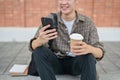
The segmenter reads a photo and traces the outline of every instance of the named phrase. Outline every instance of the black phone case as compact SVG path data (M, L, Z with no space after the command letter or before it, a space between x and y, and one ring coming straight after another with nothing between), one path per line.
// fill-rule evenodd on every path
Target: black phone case
M53 21L51 18L43 17L41 19L42 25L43 27L49 24L50 24L50 27L46 29L48 30L49 29L53 29L54 28Z

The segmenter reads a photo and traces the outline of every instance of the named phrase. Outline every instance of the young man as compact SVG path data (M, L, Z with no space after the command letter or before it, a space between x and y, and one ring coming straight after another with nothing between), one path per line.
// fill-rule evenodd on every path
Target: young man
M35 36L30 42L30 47L32 51L32 57L29 68L28 74L32 75L36 75L40 76L41 80L56 80L55 75L56 74L66 74L77 75L81 75L81 80L96 80L96 59L102 59L104 52L103 46L102 45L99 41L97 31L93 23L89 18L85 16L80 14L75 10L76 0L58 0L58 5L60 10L57 14L56 12L58 19L58 29L56 30L57 29L45 30L51 26L49 25L42 27L40 27ZM75 42L73 46L70 46L70 37L68 36L73 33L78 33L83 35L84 39L82 42ZM45 44L47 44L49 40L53 40L52 44L49 49ZM48 16L53 19L53 17L52 15ZM78 44L80 45L75 45Z

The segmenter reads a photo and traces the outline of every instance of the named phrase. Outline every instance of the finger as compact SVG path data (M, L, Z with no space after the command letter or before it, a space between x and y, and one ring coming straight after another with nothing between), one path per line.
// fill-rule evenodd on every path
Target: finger
M57 33L57 32L53 32L55 33L51 33L46 36L51 37L58 34Z
M53 36L47 39L49 40L54 39L58 37L56 34L55 36Z
M79 53L71 52L75 55L84 55L81 53Z
M84 53L85 51L85 49L81 49L77 50L71 50L75 53Z
M86 43L82 41L77 44L83 45L86 45Z
M83 47L79 46L71 46L72 49L81 49Z
M71 49L76 50L86 49L86 47L84 46L79 46L81 45L77 46L71 46Z
M42 38L49 38L55 35L57 35L57 32L46 34L46 32L41 32L39 36Z
M85 55L87 53L73 53L76 55Z
M39 30L42 32L46 30L46 29L50 27L49 23L48 25L44 26Z
M45 33L46 34L52 33L56 32L56 29L49 29L51 30L46 30Z

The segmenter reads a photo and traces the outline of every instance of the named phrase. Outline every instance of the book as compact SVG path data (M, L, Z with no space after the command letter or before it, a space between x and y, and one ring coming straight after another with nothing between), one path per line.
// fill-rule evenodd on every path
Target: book
M28 71L28 65L16 64L14 64L10 70L10 72L9 70L10 75L15 76L23 76L27 75Z

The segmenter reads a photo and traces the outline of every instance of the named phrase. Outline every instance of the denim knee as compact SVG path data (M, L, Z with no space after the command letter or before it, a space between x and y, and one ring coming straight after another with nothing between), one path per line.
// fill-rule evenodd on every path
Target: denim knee
M96 59L90 52L87 56L86 54L86 60L89 62L96 63Z
M79 62L88 63L95 63L96 65L96 60L94 56L90 53L86 55L82 55L78 56L77 57L79 61Z
M48 48L44 46L42 46L37 48L33 51L32 56L35 57L39 57L40 59L44 59L51 58L51 57L53 54L53 52Z
M45 55L44 53L44 49L43 46L36 48L32 53L32 57L37 58L35 57L39 57L37 56L41 57Z

